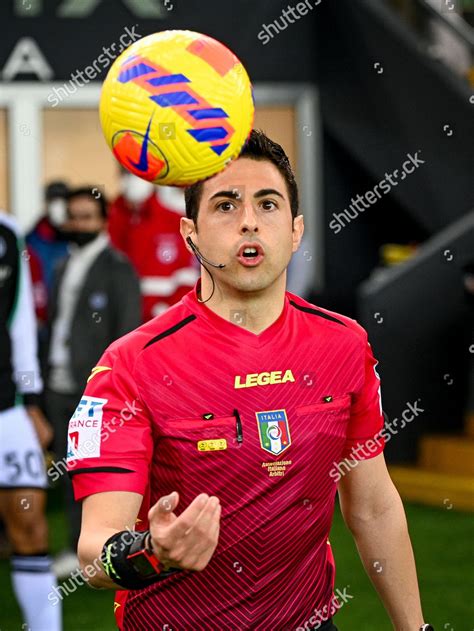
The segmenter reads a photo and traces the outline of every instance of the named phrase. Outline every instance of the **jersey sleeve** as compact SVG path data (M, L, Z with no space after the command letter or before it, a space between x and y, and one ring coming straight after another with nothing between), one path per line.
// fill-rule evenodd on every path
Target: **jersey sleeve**
M129 491L145 495L149 478L149 472L153 449L151 419L146 406L140 398L133 376L133 368L118 351L114 351L109 348L103 355L98 365L93 369L82 397L69 423L68 433L67 464L68 472L73 482L74 494L77 501L91 494L108 491Z
M366 340L364 363L364 381L360 390L353 395L346 441L342 458L360 460L372 458L380 454L384 450L385 440L381 433L384 427L384 416L382 408L380 378L376 370L377 362L373 355L370 343Z

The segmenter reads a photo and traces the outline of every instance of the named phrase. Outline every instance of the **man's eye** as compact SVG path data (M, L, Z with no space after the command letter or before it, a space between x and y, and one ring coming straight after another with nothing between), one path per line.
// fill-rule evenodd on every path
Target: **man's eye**
M277 204L274 202L270 200L264 200L261 204L265 211L266 210L272 210L275 208L277 208Z
M233 207L234 209L234 205L231 202L227 201L223 202L221 202L221 203L217 205L217 208L225 212L231 211Z

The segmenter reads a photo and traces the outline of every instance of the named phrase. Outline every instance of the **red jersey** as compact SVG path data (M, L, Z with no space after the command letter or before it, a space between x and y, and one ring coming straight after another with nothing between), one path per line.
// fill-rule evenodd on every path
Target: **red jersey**
M135 213L124 197L120 196L111 204L109 215L109 231L112 244L128 257L140 278L143 310L143 321L149 320L180 300L192 288L200 274L199 267L192 254L188 251L179 231L181 213L165 205L163 200L154 192L140 207Z
M166 312L110 345L93 372L80 404L70 423L68 453L76 499L104 491L134 491L144 496L140 518L162 496L178 490L180 497L178 515L201 491L220 498L222 509L219 543L205 571L179 573L142 590L118 592L117 614L120 628L129 631L156 629L195 630L250 629L258 631L295 628L303 624L318 610L330 611L336 570L329 540L338 477L334 473L335 466L347 456L359 457L351 449L377 436L383 427L379 380L365 330L353 320L320 308L286 291L283 310L277 320L258 335L221 317L196 300L200 279L191 292ZM375 449L362 457L372 457L383 451L384 442L380 437Z

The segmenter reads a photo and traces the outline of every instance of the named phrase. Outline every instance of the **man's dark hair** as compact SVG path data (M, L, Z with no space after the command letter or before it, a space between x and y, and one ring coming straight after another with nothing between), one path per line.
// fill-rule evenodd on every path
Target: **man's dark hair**
M99 208L101 217L106 220L108 212L108 206L107 201L104 194L101 190L99 186L87 186L74 189L70 191L67 197L68 201L74 198L85 196L90 198L96 203Z
M266 136L264 132L260 130L252 130L238 158L247 158L258 161L268 161L275 165L283 177L286 183L290 202L291 213L293 219L298 215L299 205L297 184L288 158L285 152L281 146ZM185 189L185 196L186 216L193 220L197 230L197 221L199 206L201 200L203 185L206 180L201 180Z
M45 197L47 201L58 198L66 199L69 193L69 187L64 181L56 180L51 182L46 186L45 191Z

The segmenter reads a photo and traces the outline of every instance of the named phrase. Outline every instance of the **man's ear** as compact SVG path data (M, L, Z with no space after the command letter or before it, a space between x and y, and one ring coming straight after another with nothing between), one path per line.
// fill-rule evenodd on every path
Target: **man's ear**
M186 244L186 248L192 253L193 253L191 246L187 242L187 238L190 237L196 244L196 237L197 231L196 233L195 225L193 220L186 217L181 217L180 222L180 232Z
M292 247L292 252L294 253L299 249L304 232L304 219L302 214L296 216L293 220L293 224L292 239L293 242Z

